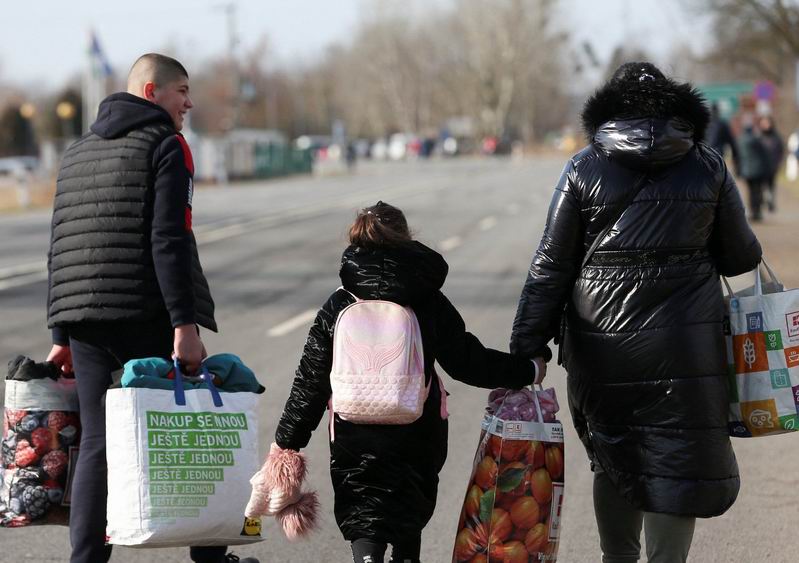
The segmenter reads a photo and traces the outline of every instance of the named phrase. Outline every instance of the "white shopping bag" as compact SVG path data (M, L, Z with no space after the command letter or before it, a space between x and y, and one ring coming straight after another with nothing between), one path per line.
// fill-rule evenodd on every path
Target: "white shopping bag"
M727 353L730 381L729 431L731 436L744 437L769 435L799 430L799 289L784 290L771 269L763 263L772 279L770 283L763 283L759 267L755 272L755 284L751 291L733 292L727 284L730 295L728 301L729 326L727 332Z
M245 519L244 512L251 490L249 479L258 469L258 449L257 394L248 392L218 393L213 387L183 390L179 370L176 370L176 391L141 388L112 389L107 392L106 408L108 477L107 532L111 544L145 547L235 545L260 541L260 519Z

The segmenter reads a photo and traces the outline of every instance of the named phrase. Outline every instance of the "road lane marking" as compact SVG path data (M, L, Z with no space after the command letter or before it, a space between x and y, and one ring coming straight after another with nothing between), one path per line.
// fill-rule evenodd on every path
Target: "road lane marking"
M0 291L10 289L21 286L33 284L42 281L46 281L48 278L48 273L46 270L42 272L37 272L25 275L13 277L5 280L0 280Z
M445 252L452 250L456 248L462 244L462 238L458 236L454 236L444 240L439 243L439 249Z
M497 220L495 216L488 216L481 220L478 224L479 229L482 231L486 231L492 228L497 225Z
M199 233L195 233L195 238L198 245L201 245L242 235L246 233L252 227L251 223L261 221L259 220L243 223L238 223L214 229L210 229Z
M315 204L296 207L278 211L273 215L246 220L216 228L210 227L195 230L195 238L199 246L252 233L256 231L279 225L289 221L312 218L336 210L344 210L363 205L374 198L376 193L363 191L343 196L336 196L319 201ZM34 283L47 279L46 260L7 267L0 271L0 291ZM417 187L400 186L387 188L379 191L376 195L385 200L400 197L409 197L428 194L432 191L447 189L450 185L446 183L426 183ZM461 242L459 238L454 246L458 246ZM3 276L3 271L10 272Z
M272 337L278 337L283 336L305 325L316 317L318 310L308 310L277 325L267 331L267 336Z
M345 210L357 206L363 205L372 197L372 193L357 192L343 197L338 196L319 201L317 204L286 209L278 212L274 215L248 220L218 228L207 230L201 233L194 232L197 243L201 245L247 234L259 229L263 229L283 223L287 221L306 219L318 216L334 210ZM384 199L389 199L401 196L408 196L420 195L447 188L447 184L435 185L425 185L421 187L399 187L382 190L379 195Z
M46 260L38 260L38 261L0 268L0 279L4 280L10 278L26 274L40 272L46 269L47 265Z

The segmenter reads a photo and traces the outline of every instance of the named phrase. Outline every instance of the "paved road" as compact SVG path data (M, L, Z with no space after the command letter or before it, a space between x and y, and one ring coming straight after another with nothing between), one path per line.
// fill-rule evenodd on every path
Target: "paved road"
M558 159L517 162L485 161L424 162L363 167L354 177L302 178L199 191L195 199L195 217L202 258L218 306L220 335L204 335L209 351L238 353L254 369L267 389L261 400L261 451L267 448L286 397L313 313L338 284L337 271L346 229L358 207L383 199L404 209L419 239L441 250L451 267L444 289L472 329L487 345L506 348L513 314L530 256L540 236L553 184L563 165ZM738 503L724 517L699 522L691 559L694 563L726 563L743 561L794 562L799 543L795 523L799 509L799 453L795 435L735 442L744 482ZM48 213L0 217L0 358L4 361L19 353L41 358L49 348L44 322L42 258L47 248ZM450 560L454 533L476 443L485 393L446 379L451 394L450 455L442 473L438 507L424 537L423 551L426 562L442 563ZM326 431L317 430L307 451L311 463L310 482L320 493L323 526L310 540L292 544L283 539L272 521L266 524L264 543L237 549L238 554L259 556L262 562L350 561L348 548L341 538L332 516L332 495L328 473ZM590 498L590 473L566 412L562 413L567 432L566 464L567 484L560 562L594 563L600 560ZM0 531L1 561L65 561L69 542L64 528L30 529ZM185 549L151 551L116 548L112 562L186 561ZM549 378L565 406L564 372L551 366Z

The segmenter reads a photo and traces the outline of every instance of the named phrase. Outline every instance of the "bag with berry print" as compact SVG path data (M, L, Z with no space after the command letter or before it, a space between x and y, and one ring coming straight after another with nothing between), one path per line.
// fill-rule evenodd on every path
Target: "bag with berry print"
M57 368L48 363L37 363L21 356L9 363L9 373L5 381L5 404L3 420L2 461L0 468L0 527L19 527L35 524L68 524L72 470L76 462L80 433L77 393L74 379L60 377Z
M250 477L258 471L258 394L254 392L220 392L214 384L214 377L204 364L201 370L202 388L186 388L179 365L174 363L174 389L134 387L112 388L106 393L107 449L108 470L107 535L111 544L145 548L156 547L235 545L261 541L259 519L245 519L244 512L251 493ZM147 360L131 360L145 365Z

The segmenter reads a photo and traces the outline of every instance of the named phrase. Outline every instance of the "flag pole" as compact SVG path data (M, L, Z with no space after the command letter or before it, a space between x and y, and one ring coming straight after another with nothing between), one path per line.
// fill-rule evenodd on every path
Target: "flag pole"
M101 48L94 28L89 28L86 71L83 84L84 115L83 124L83 133L87 132L96 117L99 105L105 97L107 81L113 74L113 70Z
M92 31L90 27L87 31L88 43L85 55L86 56L82 83L83 118L82 135L88 131L91 124L90 111L93 96L91 92L92 68L92 60L91 43Z

